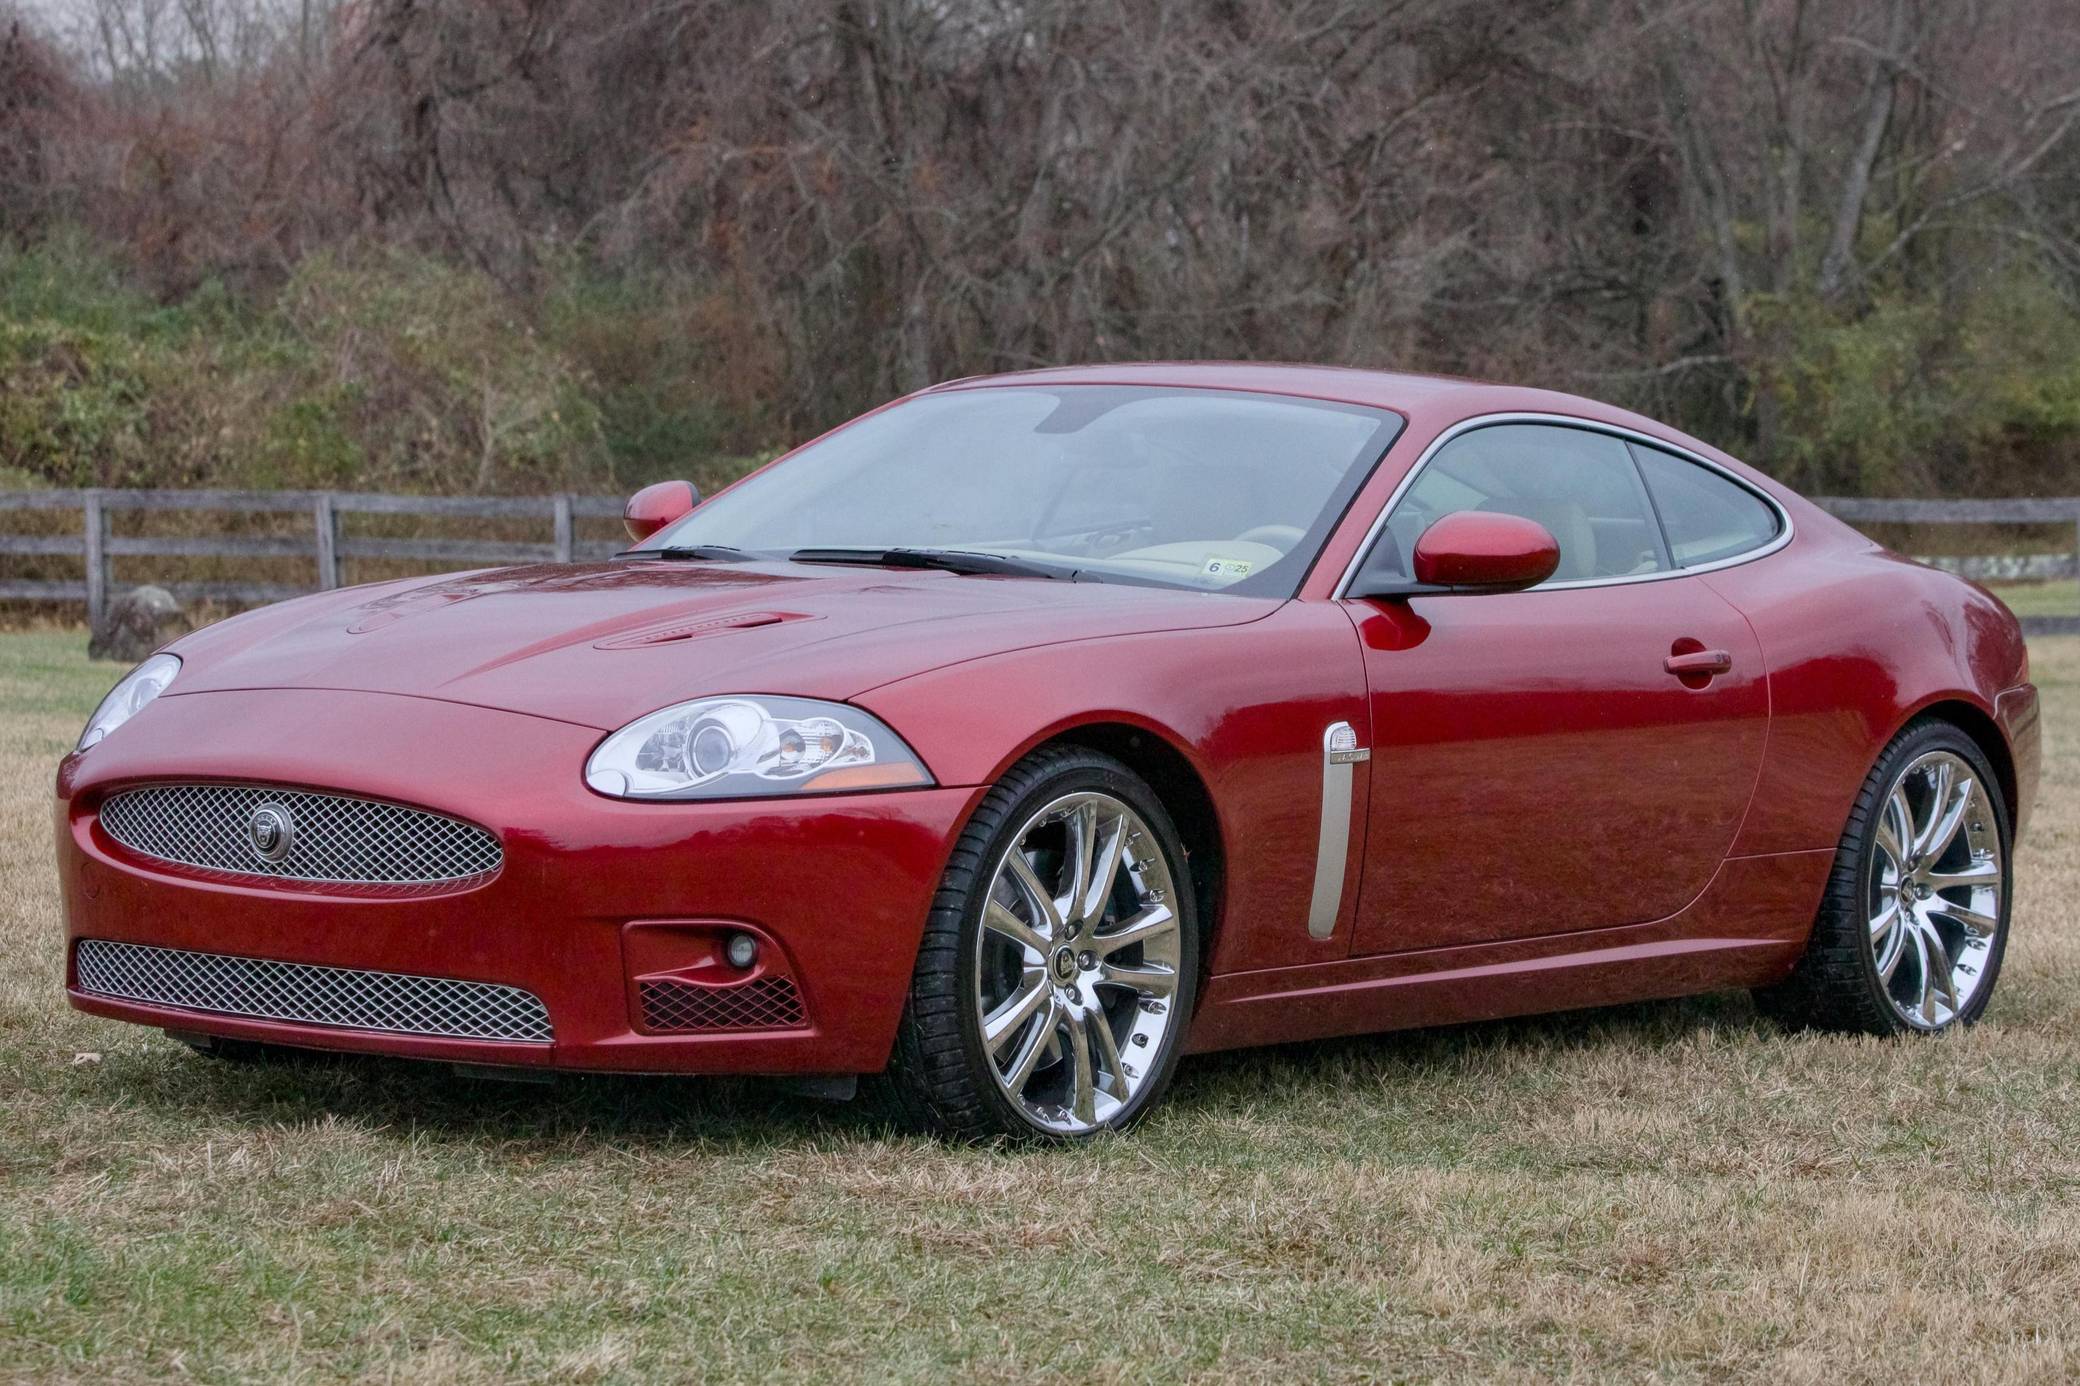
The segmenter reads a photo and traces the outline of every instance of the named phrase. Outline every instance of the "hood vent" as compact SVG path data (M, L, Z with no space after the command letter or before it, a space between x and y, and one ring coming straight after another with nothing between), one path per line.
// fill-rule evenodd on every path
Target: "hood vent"
M757 611L689 621L679 621L632 632L597 642L595 648L609 650L640 648L677 643L701 637L815 618L805 613Z

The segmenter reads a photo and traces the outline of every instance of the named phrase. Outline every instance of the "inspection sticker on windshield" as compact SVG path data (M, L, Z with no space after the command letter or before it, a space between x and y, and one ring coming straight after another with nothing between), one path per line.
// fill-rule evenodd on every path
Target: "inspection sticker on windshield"
M1231 558L1211 557L1206 562L1203 572L1205 576L1232 580L1246 577L1252 570L1254 565L1251 561Z

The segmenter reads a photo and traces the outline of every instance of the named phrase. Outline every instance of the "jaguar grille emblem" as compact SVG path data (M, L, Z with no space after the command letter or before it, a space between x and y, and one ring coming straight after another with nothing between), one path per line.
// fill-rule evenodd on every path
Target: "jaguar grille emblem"
M248 843L255 856L264 862L272 864L282 862L291 851L294 840L294 821L290 810L282 804L270 802L261 804L254 809L247 826Z

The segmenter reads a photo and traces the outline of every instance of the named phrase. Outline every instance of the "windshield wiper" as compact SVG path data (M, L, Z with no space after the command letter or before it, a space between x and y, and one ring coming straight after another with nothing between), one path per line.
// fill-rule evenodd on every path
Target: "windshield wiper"
M1075 580L1080 570L1036 563L989 553L957 550L905 548L806 548L794 551L789 557L794 562L848 564L917 569L934 569L968 575L993 575Z
M732 546L713 544L697 544L647 549L634 548L616 553L614 557L689 561L742 561L755 557L746 551Z

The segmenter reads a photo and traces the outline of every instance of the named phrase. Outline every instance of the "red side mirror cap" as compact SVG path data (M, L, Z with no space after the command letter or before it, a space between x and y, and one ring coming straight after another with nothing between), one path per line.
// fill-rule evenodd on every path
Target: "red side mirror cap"
M699 503L699 495L692 483L682 480L669 480L646 486L629 498L624 510L624 525L632 541L639 544L688 513Z
M1413 550L1413 573L1419 585L1464 592L1493 592L1523 590L1546 580L1556 571L1560 555L1558 542L1544 526L1523 517L1496 512L1464 511L1442 516L1421 535Z

